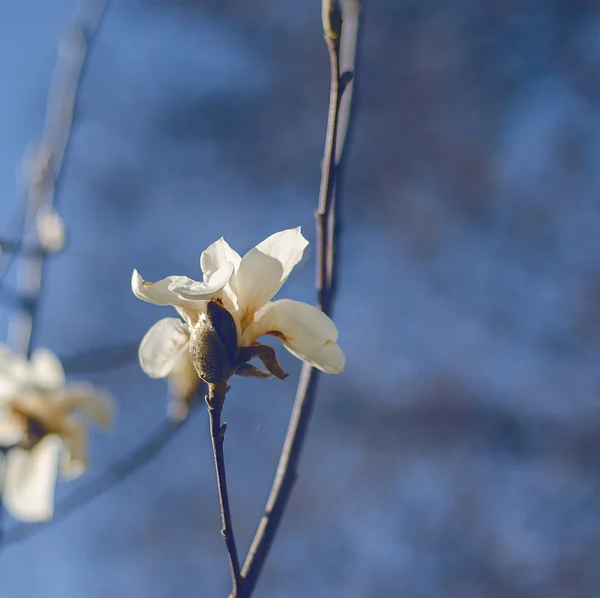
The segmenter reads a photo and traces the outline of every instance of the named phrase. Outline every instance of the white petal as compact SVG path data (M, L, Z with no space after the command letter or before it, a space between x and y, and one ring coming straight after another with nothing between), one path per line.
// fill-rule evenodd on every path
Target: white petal
M17 519L28 522L44 521L53 518L54 492L57 474L58 459L61 446L61 440L57 435L45 436L30 452L23 449L12 449L6 457L6 464L2 494L4 505L9 513Z
M178 277L169 285L168 289L183 298L195 301L205 301L218 296L220 291L227 285L233 273L233 264L227 262L223 267L214 272L209 278L208 282L198 282L186 277Z
M67 385L60 393L60 398L68 404L68 408L70 412L76 410L81 412L87 416L106 431L111 428L114 417L115 408L112 398L106 393L88 383L73 383Z
M345 363L345 355L337 343L338 333L336 326L330 318L319 309L311 305L301 302L284 299L268 304L256 314L255 321L249 326L244 335L243 344L248 345L261 335L266 334L272 334L281 339L284 345L291 353L315 367L327 373L342 373Z
M201 255L200 261L201 269L203 273L205 282L209 280L214 273L230 263L232 264L235 271L239 268L241 258L237 252L231 248L222 236L221 238L208 247Z
M131 284L134 295L141 300L158 305L188 306L193 304L192 302L182 299L175 293L169 289L170 285L176 280L182 278L178 276L172 276L153 283L144 280L136 270L134 270L132 276Z
M247 253L243 258L239 267L230 284L237 297L240 310L248 312L257 310L267 303L276 294L287 279L293 268L301 259L308 242L302 235L300 227L273 234Z
M0 398L12 397L21 388L30 384L31 370L29 362L21 355L15 354L4 345L0 344Z
M189 338L189 334L185 325L178 318L166 318L157 322L146 334L141 341L138 353L140 365L143 371L152 378L163 378L169 374L180 352L186 348Z
M64 370L60 361L56 355L48 349L41 348L35 350L32 355L30 363L32 368L33 380L30 381L44 390L53 390L65 384L65 377Z
M2 405L0 408L0 447L7 447L19 443L22 439L25 431L23 418L13 412L8 405Z
M66 479L73 479L78 477L84 473L88 466L87 449L87 441L88 435L87 430L82 423L74 420L71 424L69 431L63 435L63 439L65 451L63 452L61 460L61 476Z

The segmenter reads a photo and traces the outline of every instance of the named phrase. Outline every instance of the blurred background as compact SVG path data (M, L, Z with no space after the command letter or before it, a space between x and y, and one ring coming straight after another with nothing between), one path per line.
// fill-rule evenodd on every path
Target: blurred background
M541 2L364 0L354 126L347 150L343 184L340 287L334 314L348 361L344 375L324 377L294 494L255 595L259 597L550 598L598 596L600 535L600 260L600 10L595 2L580 0ZM69 248L49 263L35 342L67 357L92 348L132 345L117 366L85 377L115 393L120 409L113 436L93 436L91 471L78 481L58 486L58 501L140 444L165 417L167 384L146 378L137 365L135 345L153 322L172 313L133 298L129 281L134 266L150 281L174 274L199 277L199 253L222 234L241 254L278 229L301 226L311 245L281 295L314 302L314 220L327 113L329 73L318 0L113 0L89 55L56 204L68 229ZM0 596L9 598L226 596L231 584L222 537L206 412L202 408L156 459L65 520L0 552ZM25 147L40 136L58 37L68 30L78 5L72 0L23 0L0 3L0 220L2 234L12 235L7 219L19 189L17 173ZM228 477L238 549L246 552L264 507L288 421L300 363L282 349L277 353L290 376L286 381L237 378L226 403ZM9 310L2 306L0 328L5 333Z

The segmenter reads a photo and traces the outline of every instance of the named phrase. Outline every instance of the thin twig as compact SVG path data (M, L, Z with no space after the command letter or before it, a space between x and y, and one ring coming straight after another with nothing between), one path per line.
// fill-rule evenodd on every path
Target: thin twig
M179 421L165 420L150 434L148 438L129 453L110 466L97 476L75 490L57 505L53 519L45 523L33 524L17 524L5 532L3 546L5 547L19 543L63 521L127 479L154 459L179 433L191 418L195 409L192 408L186 419Z
M340 106L354 74L354 61L358 32L358 1L342 2L342 8L332 0L323 0L323 25L330 62L331 79L329 113L318 208L316 215L317 237L317 287L319 307L326 313L330 313L335 290L336 268L335 254L336 192L336 176L350 119L350 105L348 99L340 121ZM319 373L305 363L302 369L293 409L272 488L262 517L242 569L242 588L244 597L252 594L282 518L294 483L297 477L298 462L315 402ZM345 72L340 72L340 54L353 57ZM340 32L340 17L343 17L343 25Z
M90 44L105 12L108 0L88 0L82 4L77 24L59 44L58 57L51 81L45 122L41 139L33 156L27 183L27 207L22 236L17 246L22 245L35 220L40 209L49 211L53 208L56 189L62 169L71 134L76 100ZM16 351L29 355L31 351L36 315L38 311L47 253L23 258L18 273L18 292L25 300L21 309L14 313L9 324L10 343ZM9 257L6 269L16 252Z
M223 447L225 431L227 427L226 422L221 426L221 415L226 391L216 390L214 385L209 384L209 393L205 398L207 404L210 424L210 432L213 450L217 480L222 523L222 528L221 532L225 540L230 564L232 579L232 587L231 598L237 598L240 587L240 564L233 530L231 513L228 495Z

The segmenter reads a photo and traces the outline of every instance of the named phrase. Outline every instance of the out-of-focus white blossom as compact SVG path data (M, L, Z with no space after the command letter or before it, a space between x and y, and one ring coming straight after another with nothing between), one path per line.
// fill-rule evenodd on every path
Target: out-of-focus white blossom
M230 313L235 323L238 349L262 347L255 342L261 335L271 335L280 339L288 351L326 373L340 373L344 370L345 356L337 343L338 331L332 320L318 308L308 304L287 299L271 301L301 259L308 242L297 228L273 234L242 257L221 238L203 251L200 261L204 281L198 282L183 276L172 276L154 283L144 281L135 269L132 278L132 291L140 299L158 305L172 305L181 318L166 318L159 321L148 331L140 343L139 358L141 367L150 377L157 378L168 376L183 357L187 358L190 338L196 329L204 324L207 318L207 303L216 302Z
M41 212L37 215L36 222L37 233L40 246L48 252L53 253L61 251L64 247L66 240L66 232L64 222L58 213L53 210L48 212Z
M29 361L0 345L0 444L6 452L3 465L1 494L4 506L15 518L29 522L48 520L53 516L54 489L58 472L65 478L70 479L81 475L87 467L87 429L77 416L84 415L106 430L110 427L113 419L113 405L108 396L89 384L78 383L66 384L63 368L55 354L45 348L36 350Z
M187 416L190 405L193 401L200 383L198 375L186 351L179 354L175 360L172 368L167 377L168 381L170 400L168 407L168 414L169 418L175 421L181 421Z

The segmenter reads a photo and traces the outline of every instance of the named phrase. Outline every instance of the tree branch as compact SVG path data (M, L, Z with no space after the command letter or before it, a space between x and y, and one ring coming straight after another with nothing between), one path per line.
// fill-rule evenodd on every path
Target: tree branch
M111 465L98 475L82 485L65 498L57 505L55 515L50 521L35 524L25 523L20 523L7 530L4 537L4 542L0 544L5 547L21 542L63 521L127 479L153 460L169 443L173 441L191 419L196 410L192 408L186 419L175 422L169 419L161 422L148 438L141 443L130 452Z
M6 271L32 226L40 209L52 210L56 190L70 138L77 95L91 40L97 29L105 12L107 0L86 0L81 6L77 24L59 44L58 57L51 81L45 122L41 139L32 158L27 178L27 209L21 238L2 271ZM18 292L25 300L25 307L15 312L9 323L9 333L10 343L15 350L29 356L34 332L34 324L42 288L46 254L25 257L18 272Z
M232 577L232 587L231 598L237 598L240 587L240 566L233 529L227 486L223 445L227 424L221 425L221 415L226 391L217 390L213 384L209 384L209 393L205 398L207 404L210 424L210 432L213 450L217 480L222 523L221 532L225 540L229 559Z
M316 214L317 240L317 276L316 285L319 305L325 313L331 313L337 270L335 257L336 191L336 177L350 120L350 94L344 99L345 93L351 91L358 34L358 0L342 0L342 7L332 0L323 0L323 27L329 56L331 79L328 121L318 207ZM288 502L297 474L299 459L314 406L320 373L304 363L302 370L293 409L272 488L262 517L242 569L242 591L239 596L250 596L255 588ZM340 70L340 56L352 57L345 71Z

